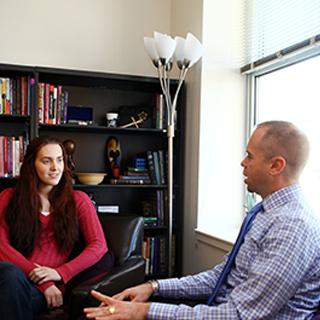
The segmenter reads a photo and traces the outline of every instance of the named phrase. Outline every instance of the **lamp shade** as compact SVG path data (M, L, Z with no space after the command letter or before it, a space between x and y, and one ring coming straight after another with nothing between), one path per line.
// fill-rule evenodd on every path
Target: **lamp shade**
M184 50L185 46L185 39L181 37L177 36L178 37L175 37L176 44L176 48L174 53L174 57L176 61L179 68L181 69L185 56Z
M202 45L198 39L192 34L188 33L185 41L184 50L184 57L185 59L188 63L188 67L190 67L194 64L200 59L203 54L203 49Z
M159 58L158 52L157 52L155 44L155 40L153 38L149 37L144 37L144 42L145 48L148 54L152 61L157 61Z
M173 55L174 52L176 47L176 43L174 39L173 39L169 36L158 32L154 32L154 37L156 50L158 54L161 59L165 59L167 63Z

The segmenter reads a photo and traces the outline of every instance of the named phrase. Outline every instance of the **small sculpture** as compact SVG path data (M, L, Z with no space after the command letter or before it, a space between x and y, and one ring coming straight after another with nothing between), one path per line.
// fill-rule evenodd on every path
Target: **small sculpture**
M134 126L137 128L139 128L139 124L140 124L145 121L148 117L148 114L146 112L142 111L137 115L138 117L138 119L134 119L136 118L132 116L130 117L132 121L132 122L129 123L121 126L121 128L125 128L129 127Z
M63 145L65 149L67 156L67 162L68 166L72 173L75 169L75 165L74 158L73 156L76 148L76 145L74 141L70 139L68 139L63 141Z
M108 173L111 177L115 178L119 178L120 174L121 156L120 142L119 141L116 137L112 136L110 137L109 137L106 144L107 158L107 165Z

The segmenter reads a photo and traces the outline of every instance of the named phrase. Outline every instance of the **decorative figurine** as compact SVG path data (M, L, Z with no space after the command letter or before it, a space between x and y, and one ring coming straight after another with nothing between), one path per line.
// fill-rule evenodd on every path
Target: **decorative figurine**
M109 137L106 144L107 158L107 164L108 174L109 174L111 178L119 178L120 174L121 156L120 142L119 141L116 137L112 136L110 137Z
M70 139L68 139L63 141L63 145L65 149L67 156L67 160L68 166L72 173L73 173L75 169L75 165L74 158L73 156L76 148L76 145L74 141Z
M140 124L145 121L148 117L148 115L145 111L141 111L143 112L138 113L137 118L138 116L138 119L134 119L136 118L132 116L130 117L132 121L132 122L129 123L121 126L121 128L125 128L135 126L137 128L139 128L139 124Z

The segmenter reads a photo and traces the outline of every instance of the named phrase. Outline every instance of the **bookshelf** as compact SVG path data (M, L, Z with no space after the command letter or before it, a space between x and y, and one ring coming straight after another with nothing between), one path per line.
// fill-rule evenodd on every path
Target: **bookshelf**
M146 219L144 248L147 260L146 277L151 278L159 278L168 276L167 256L168 252L168 218L166 210L167 189L165 173L167 142L165 125L159 124L158 103L161 90L158 78L74 70L0 64L0 78L8 78L27 77L29 86L27 97L29 109L27 114L0 112L0 136L16 137L23 136L27 144L33 137L45 135L55 136L61 140L72 139L76 145L74 156L75 172L107 172L107 159L106 142L109 137L116 137L120 143L121 155L120 171L122 175L132 166L135 157L145 158L145 168L150 173L147 154L160 155L162 170L159 163L157 175L162 174L155 180L151 179L150 183L134 184L110 184L110 173L100 185L82 185L77 180L73 188L82 190L91 195L98 206L110 206L119 208L119 214L131 213L141 215L149 215ZM173 225L174 247L174 276L181 275L182 230L183 174L183 143L184 111L182 107L185 95L183 90L178 104L179 114L174 149L174 187L173 198L174 218ZM59 106L59 97L64 97L60 92L66 92L67 97L66 106L81 106L93 108L93 124L87 125L69 124L63 116L63 107ZM106 126L106 112L118 112L120 125L129 122L131 115L135 117L142 110L148 114L147 120L138 128L133 127L125 128L110 128ZM56 114L62 114L60 120L45 120L43 115L44 101L44 89L46 84L51 86L52 95L56 100ZM14 185L16 178L3 174L0 178L0 189ZM177 85L176 81L171 81L172 87ZM16 96L11 104L16 105Z

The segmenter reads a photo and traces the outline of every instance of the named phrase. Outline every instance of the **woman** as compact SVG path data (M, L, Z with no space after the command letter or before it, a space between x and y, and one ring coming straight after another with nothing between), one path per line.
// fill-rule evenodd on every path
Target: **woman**
M63 287L73 277L82 271L96 263L108 251L102 228L99 222L95 209L87 195L80 191L73 191L71 173L67 165L67 158L62 144L56 139L45 137L40 137L33 140L28 146L21 169L19 178L15 188L6 189L0 195L0 315L6 319L33 319L35 315L48 308L60 307L63 303ZM73 259L69 259L70 254L81 232L87 244L82 252Z

